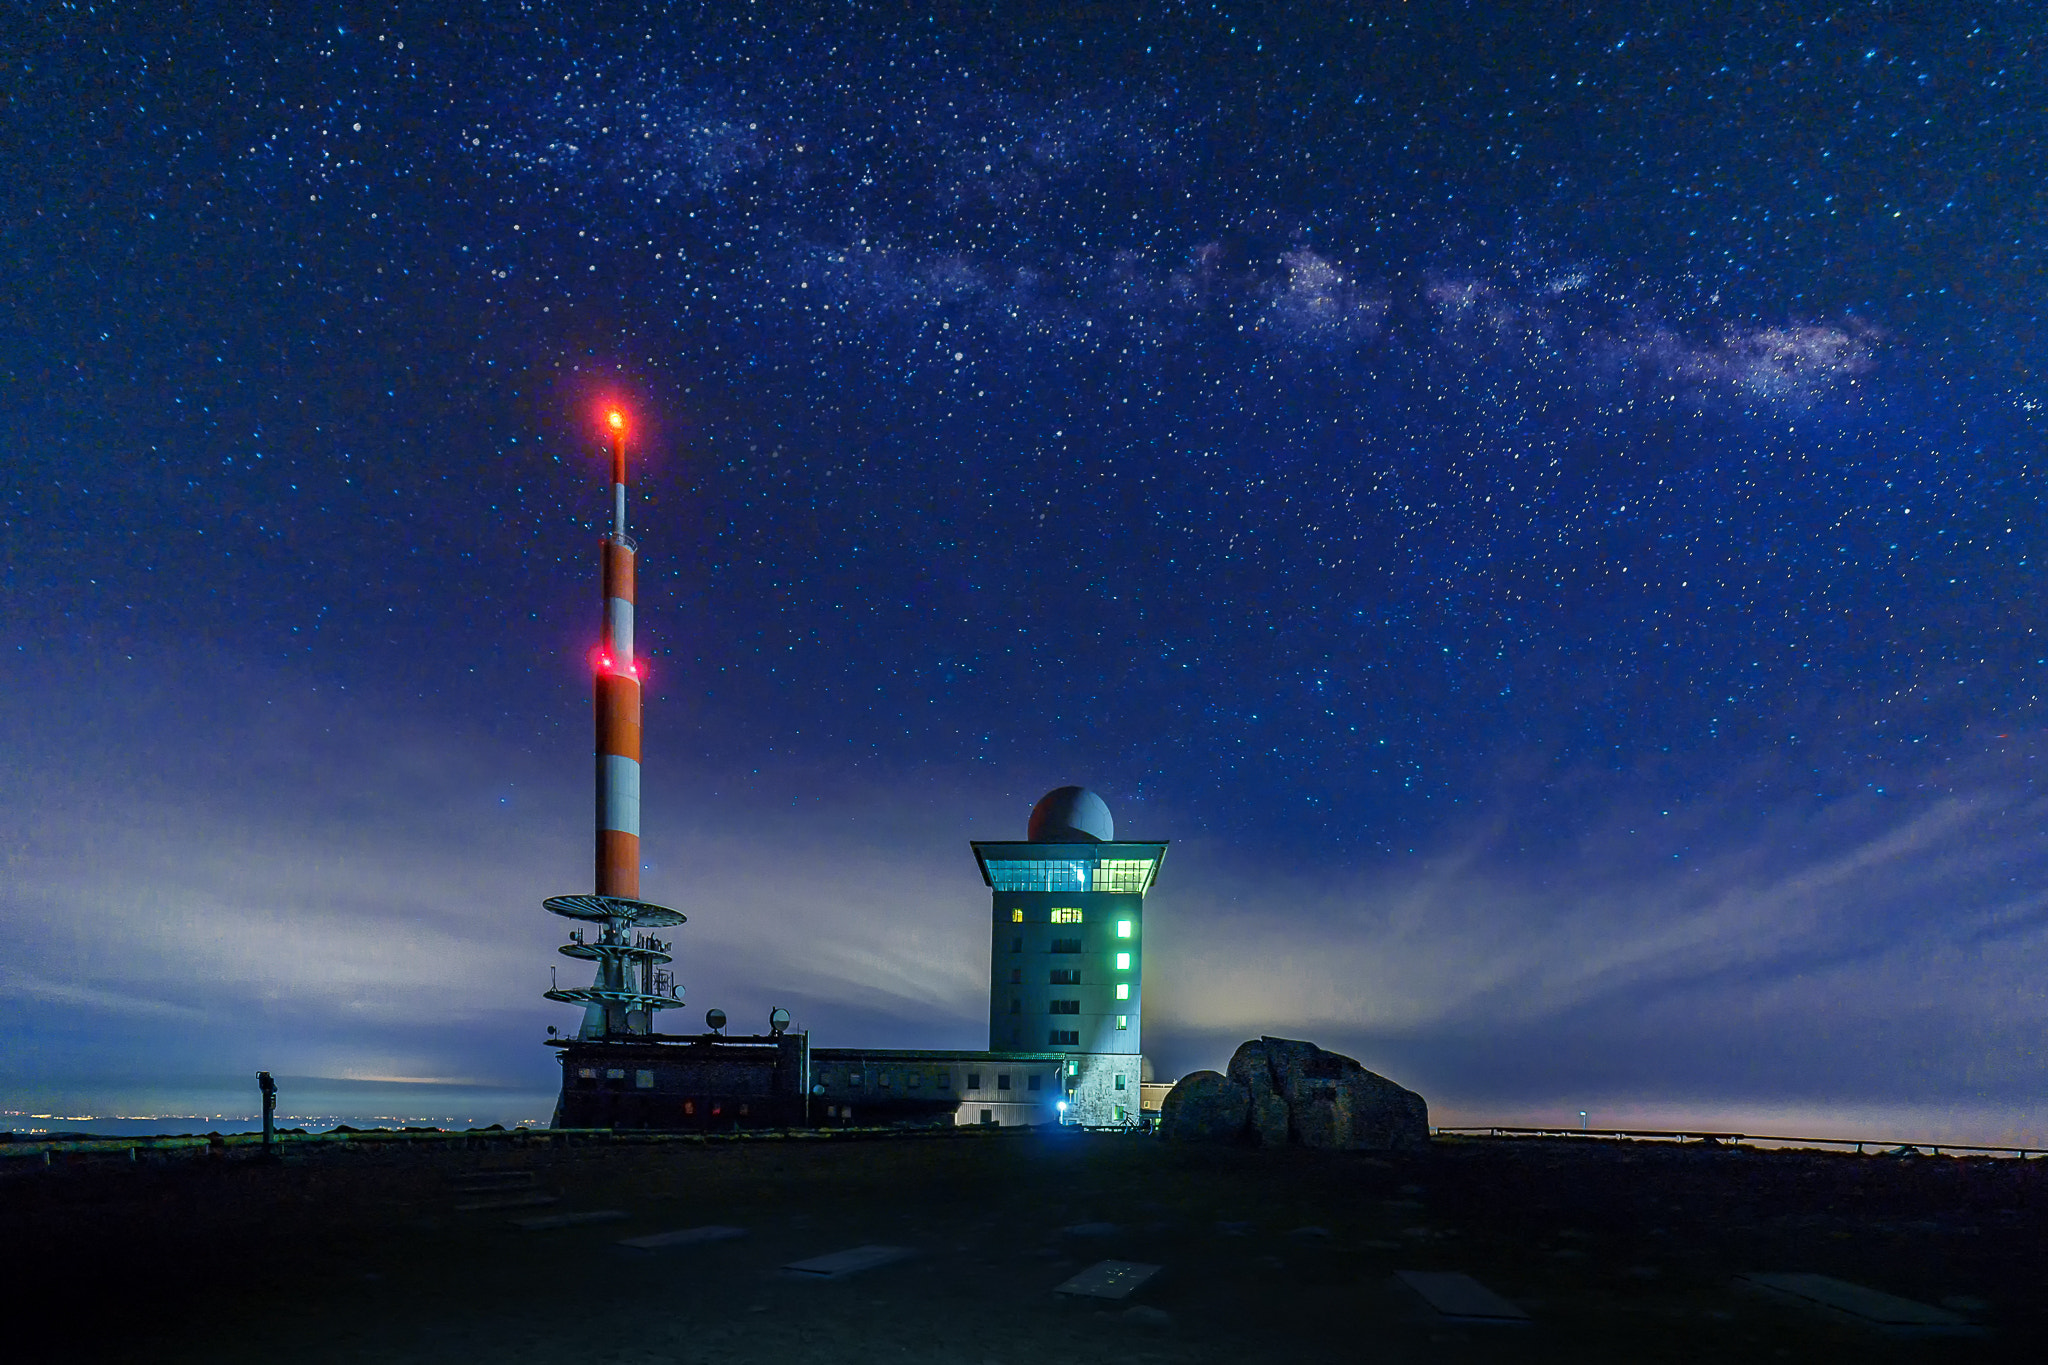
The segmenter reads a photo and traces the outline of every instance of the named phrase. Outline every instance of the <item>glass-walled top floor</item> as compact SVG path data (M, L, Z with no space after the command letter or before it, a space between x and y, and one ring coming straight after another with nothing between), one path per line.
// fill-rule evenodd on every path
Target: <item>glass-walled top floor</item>
M1000 892L1144 894L1155 881L1166 850L1166 843L1079 843L974 842L972 846L989 887Z

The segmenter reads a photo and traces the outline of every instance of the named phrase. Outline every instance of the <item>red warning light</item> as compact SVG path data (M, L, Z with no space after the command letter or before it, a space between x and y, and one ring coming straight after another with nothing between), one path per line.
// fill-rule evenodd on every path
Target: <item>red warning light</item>
M613 409L607 412L606 421L610 429L615 432L623 432L625 421L622 411Z

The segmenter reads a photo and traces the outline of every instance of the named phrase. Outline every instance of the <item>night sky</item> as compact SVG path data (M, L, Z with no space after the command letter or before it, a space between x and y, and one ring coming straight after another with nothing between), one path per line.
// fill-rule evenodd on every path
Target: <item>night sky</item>
M715 1004L744 1026L781 1003L825 1045L984 1045L988 902L965 841L1017 837L1038 794L1077 781L1104 794L1124 836L1175 841L1149 908L1147 1046L1162 1077L1220 1063L1246 1035L1309 1036L1425 1092L1438 1120L1722 1121L1836 1133L2047 1141L2048 807L2039 788L2043 433L2048 431L2048 86L2034 4L1547 3L1030 7L823 5L8 6L0 16L0 405L0 927L0 1108L94 1116L254 1107L250 1071L280 1073L286 1111L544 1118L555 1071L541 1034L578 1016L540 999L563 928L539 899L590 887L590 650L605 466L595 418L614 399L631 413L648 697L645 895L691 916L676 936L690 1028Z

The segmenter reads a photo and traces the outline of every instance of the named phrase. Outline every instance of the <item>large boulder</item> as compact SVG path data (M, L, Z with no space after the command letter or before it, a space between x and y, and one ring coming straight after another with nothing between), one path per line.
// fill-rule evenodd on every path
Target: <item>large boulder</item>
M1172 1087L1162 1104L1160 1127L1162 1136L1172 1140L1227 1143L1239 1141L1245 1129L1250 1097L1244 1087L1214 1071L1197 1071L1181 1079Z
M1283 1105L1287 1117L1286 1140L1304 1146L1329 1149L1403 1151L1425 1151L1429 1140L1426 1103L1420 1095L1366 1069L1353 1059L1302 1041L1268 1037L1242 1044L1229 1063L1228 1078L1246 1091L1262 1145L1279 1145L1270 1134L1275 1122L1271 1115Z
M1260 1147L1283 1147L1289 1145L1291 1138L1291 1124L1287 1102L1274 1086L1261 1041L1242 1044L1231 1057L1226 1073L1230 1080L1243 1087L1249 1095L1249 1135Z

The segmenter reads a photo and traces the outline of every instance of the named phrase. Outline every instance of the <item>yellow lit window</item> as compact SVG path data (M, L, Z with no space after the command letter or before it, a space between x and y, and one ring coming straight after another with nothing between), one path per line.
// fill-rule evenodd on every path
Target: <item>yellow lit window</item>
M1129 999L1129 992L1130 988L1128 983L1119 983L1116 988L1116 998L1120 1000L1125 1000Z
M1022 923L1024 920L1024 911L1020 908L1013 908L1010 913L1011 922L1016 923Z
M1116 956L1116 968L1119 970L1129 970L1131 966L1131 954L1127 952L1119 952Z
M1129 920L1119 920L1116 929L1117 937L1121 939L1130 939L1133 935L1133 922Z
M1078 924L1083 922L1083 912L1077 908L1056 908L1051 911L1051 922L1055 924Z

